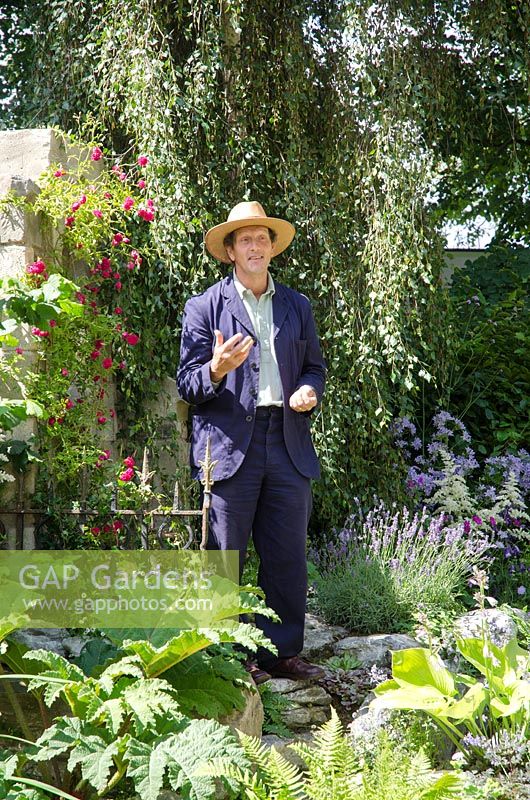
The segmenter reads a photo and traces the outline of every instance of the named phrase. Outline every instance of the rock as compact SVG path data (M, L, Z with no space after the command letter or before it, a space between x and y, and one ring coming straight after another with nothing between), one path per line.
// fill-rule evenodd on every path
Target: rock
M69 658L78 658L87 640L80 637L71 637L63 640L63 647L66 653Z
M314 705L329 706L331 699L329 694L320 686L313 685L306 688L296 690L291 692L287 695L287 699L301 705Z
M11 634L11 638L27 647L29 649L42 649L56 653L64 657L68 656L65 646L65 640L72 638L66 629L29 629L17 630Z
M332 646L335 641L347 635L347 630L340 626L333 626L329 625L314 615L306 614L305 623L304 647L301 656L310 659L316 656L325 656Z
M491 639L492 643L499 647L502 647L517 634L517 627L514 621L504 612L496 608L489 608L482 610L477 610L469 612L456 620L454 628L454 633L457 638L482 638L485 629Z
M391 661L389 652L422 646L416 640L406 634L377 634L368 636L353 636L342 639L333 645L333 654L340 655L349 653L356 657L363 666L377 665L382 666L389 666Z
M279 694L286 694L301 688L307 687L312 685L312 682L308 680L303 681L299 681L283 678L276 678L266 683L270 690Z
M243 711L234 710L231 714L224 717L219 720L220 724L229 725L233 730L238 730L250 736L261 738L264 719L264 711L263 706L259 692L255 688L244 689L244 694L246 703Z
M352 721L348 729L348 735L354 740L363 740L370 739L381 730L387 727L392 717L393 711L390 709L380 709L376 710L370 707L370 702L375 698L372 692L365 699L364 703L354 716Z
M283 710L281 715L286 726L293 729L308 727L312 722L312 716L308 707L295 706L294 707Z

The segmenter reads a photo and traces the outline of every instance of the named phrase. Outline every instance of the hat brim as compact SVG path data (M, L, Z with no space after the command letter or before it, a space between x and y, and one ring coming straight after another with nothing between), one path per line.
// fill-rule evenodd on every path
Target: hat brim
M285 220L275 218L254 216L222 223L210 229L205 236L205 245L209 253L215 258L224 263L231 263L223 243L226 236L237 229L252 226L261 226L268 227L276 233L276 239L274 243L274 256L284 251L291 243L295 234L295 229L293 225Z

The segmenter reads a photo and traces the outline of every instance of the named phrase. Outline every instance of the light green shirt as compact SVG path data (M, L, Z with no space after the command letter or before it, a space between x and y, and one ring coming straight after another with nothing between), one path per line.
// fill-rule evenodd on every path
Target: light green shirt
M237 277L234 270L233 278L235 287L245 307L253 326L255 334L260 344L259 380L257 406L283 406L283 392L274 344L273 317L273 311L272 298L275 292L274 281L269 273L268 278L268 286L266 291L257 299L252 291L243 286Z

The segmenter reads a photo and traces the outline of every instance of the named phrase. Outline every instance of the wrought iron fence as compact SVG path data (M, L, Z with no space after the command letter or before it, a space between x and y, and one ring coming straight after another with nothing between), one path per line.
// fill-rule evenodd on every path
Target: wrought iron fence
M181 507L179 483L175 480L172 505L168 507L152 507L152 500L133 510L119 507L117 487L108 510L91 509L87 503L88 485L85 472L80 477L79 500L73 509L61 509L52 504L46 509L24 507L24 486L23 475L17 478L17 500L14 508L0 508L0 548L8 546L8 526L14 533L15 549L24 549L24 532L28 527L32 529L36 549L69 549L69 543L77 536L95 531L94 521L98 520L97 533L109 533L108 546L115 546L121 549L150 549L175 547L179 549L189 549L195 546L205 550L207 543L213 469L217 462L212 461L210 455L210 443L208 439L204 462L200 462L203 469L201 509L185 509ZM148 454L144 451L142 479L146 487L155 473L149 471ZM193 519L200 520L200 538L193 524Z

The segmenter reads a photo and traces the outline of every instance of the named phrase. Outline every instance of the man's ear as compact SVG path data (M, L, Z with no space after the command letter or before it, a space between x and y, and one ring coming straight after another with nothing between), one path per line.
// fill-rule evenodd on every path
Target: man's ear
M230 262L233 266L234 260L234 252L231 246L227 245L226 244L225 249L230 260Z

